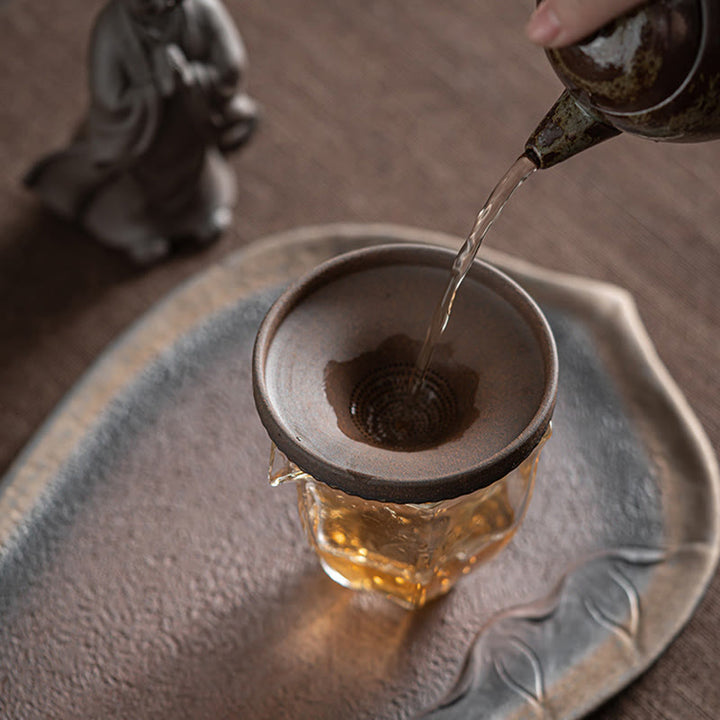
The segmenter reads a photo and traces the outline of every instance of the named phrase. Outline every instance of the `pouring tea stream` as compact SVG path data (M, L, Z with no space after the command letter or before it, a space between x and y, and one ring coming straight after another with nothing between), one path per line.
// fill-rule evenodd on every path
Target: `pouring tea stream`
M447 287L435 310L416 364L416 372L411 394L417 391L431 362L433 350L449 320L455 296L486 234L515 190L537 169L546 169L624 131L648 139L677 142L696 142L720 138L720 4L711 0L656 0L633 10L577 44L547 51L550 63L566 89L527 140L524 153L504 175L477 216L474 226L454 261Z

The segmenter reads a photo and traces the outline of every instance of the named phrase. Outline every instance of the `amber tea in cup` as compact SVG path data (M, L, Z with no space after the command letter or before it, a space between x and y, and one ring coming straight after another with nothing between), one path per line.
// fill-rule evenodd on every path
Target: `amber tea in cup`
M433 307L446 282L454 254L435 246L403 244L377 246L349 253L324 263L287 290L271 308L258 333L253 362L253 386L258 413L273 442L270 482L297 481L300 516L326 574L345 586L378 592L407 607L418 607L450 589L458 578L494 555L507 544L520 525L533 490L540 451L549 434L557 384L557 355L550 328L536 304L512 279L485 263L475 262L456 301L451 325L436 348L427 374L418 382L413 370Z

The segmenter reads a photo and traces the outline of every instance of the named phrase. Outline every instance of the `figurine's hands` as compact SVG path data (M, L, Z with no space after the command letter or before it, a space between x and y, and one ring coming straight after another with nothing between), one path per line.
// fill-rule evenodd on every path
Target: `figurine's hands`
M533 13L525 29L527 36L532 42L547 47L560 47L574 43L598 29L611 20L647 0L543 0Z
M175 73L165 46L159 46L155 48L152 56L153 60L153 68L155 81L162 97L170 97L173 93L175 89Z
M191 64L187 59L181 49L176 44L171 44L165 47L169 63L175 75L183 86L190 86L193 82L194 78Z
M181 50L177 45L172 44L165 46L160 46L155 49L153 56L153 65L155 78L162 97L169 97L175 92L178 86L189 86L193 81L192 67Z

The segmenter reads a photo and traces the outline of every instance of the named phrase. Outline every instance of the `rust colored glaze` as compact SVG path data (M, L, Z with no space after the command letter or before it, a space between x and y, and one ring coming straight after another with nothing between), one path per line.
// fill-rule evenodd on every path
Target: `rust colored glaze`
M657 0L630 12L579 43L565 48L548 50L547 54L553 68L567 89L528 140L525 153L541 168L547 168L622 131L657 140L680 142L699 142L720 137L720 5L714 0Z

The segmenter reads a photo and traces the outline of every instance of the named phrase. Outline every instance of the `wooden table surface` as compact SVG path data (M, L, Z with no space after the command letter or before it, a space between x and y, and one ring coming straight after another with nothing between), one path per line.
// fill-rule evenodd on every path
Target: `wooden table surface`
M150 271L137 271L122 257L95 244L79 230L47 214L21 186L21 176L40 154L63 145L86 104L85 56L89 29L101 3L95 0L0 0L0 474L5 471L45 418L109 342L179 282L239 248L273 231L336 221L391 222L465 235L490 189L522 149L524 141L561 89L542 52L527 43L521 30L531 5L525 2L346 0L228 0L227 4L244 37L251 59L250 90L264 108L262 127L251 146L233 158L240 189L234 225L218 244L201 253L183 254ZM717 448L720 440L720 304L715 293L720 272L720 144L663 145L623 136L536 175L519 191L489 236L486 244L543 266L609 281L630 289L659 353ZM715 580L686 629L647 673L591 717L598 720L717 718L720 712L720 583Z

